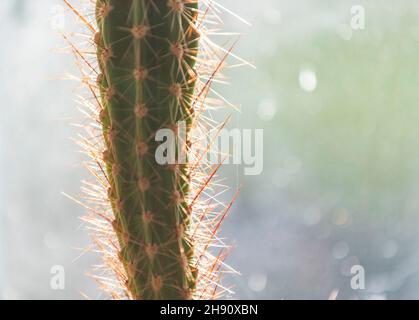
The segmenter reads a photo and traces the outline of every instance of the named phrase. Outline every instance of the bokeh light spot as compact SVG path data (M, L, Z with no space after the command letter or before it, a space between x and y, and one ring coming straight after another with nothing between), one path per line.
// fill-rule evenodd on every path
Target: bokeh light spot
M265 290L267 283L267 275L262 273L256 273L258 274L254 274L249 278L248 283L248 285L251 290L255 292L260 292L264 290Z
M307 69L302 69L299 74L299 80L300 86L304 91L309 92L313 92L317 87L317 78L316 74L313 70Z

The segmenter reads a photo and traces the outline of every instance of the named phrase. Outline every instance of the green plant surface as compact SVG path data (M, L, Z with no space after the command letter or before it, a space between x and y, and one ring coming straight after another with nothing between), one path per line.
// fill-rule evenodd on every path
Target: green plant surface
M158 129L169 128L176 130L178 121L184 121L187 125L186 140L194 119L192 96L195 86L194 65L198 47L198 34L194 26L197 13L197 1L174 1L98 0L96 10L96 15L99 31L95 37L97 52L101 73L98 78L103 108L101 119L107 149L104 153L108 179L110 183L109 196L115 216L113 226L118 238L121 249L119 256L127 275L127 287L133 299L191 299L196 285L197 273L193 259L193 243L187 231L190 225L190 208L186 200L190 181L188 163L176 165L161 165L156 162L155 155L158 144L154 138Z

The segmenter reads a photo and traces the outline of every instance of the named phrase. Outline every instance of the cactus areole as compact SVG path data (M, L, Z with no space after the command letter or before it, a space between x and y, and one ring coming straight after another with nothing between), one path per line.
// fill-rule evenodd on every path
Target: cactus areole
M187 231L190 227L190 208L186 200L190 187L190 175L188 162L177 165L161 165L156 163L155 154L160 142L156 142L155 135L160 128L175 128L180 121L186 123L186 147L188 143L188 133L194 121L193 95L196 79L194 66L198 49L199 33L196 28L198 9L197 0L98 0L96 4L96 19L98 26L95 41L100 72L97 82L100 89L102 109L100 117L106 149L103 155L109 187L108 194L114 214L113 228L119 241L119 258L126 272L126 286L132 299L191 299L196 288L197 270L194 266L194 244Z

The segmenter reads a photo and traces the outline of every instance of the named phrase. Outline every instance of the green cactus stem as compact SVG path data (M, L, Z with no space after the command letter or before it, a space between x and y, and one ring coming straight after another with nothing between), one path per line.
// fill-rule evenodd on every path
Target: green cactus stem
M195 27L198 10L197 0L97 0L96 17L99 32L95 36L100 73L97 83L100 89L103 110L100 117L107 149L103 155L110 187L108 194L115 216L113 227L118 237L121 250L119 256L127 276L126 286L133 299L191 299L196 288L197 272L193 262L194 246L188 232L191 212L186 199L190 188L190 176L188 163L176 165L158 165L154 153L160 144L154 140L158 129L169 128L175 129L179 120L186 123L186 146L189 142L189 132L194 120L193 95L196 79L194 64L198 49L199 35Z

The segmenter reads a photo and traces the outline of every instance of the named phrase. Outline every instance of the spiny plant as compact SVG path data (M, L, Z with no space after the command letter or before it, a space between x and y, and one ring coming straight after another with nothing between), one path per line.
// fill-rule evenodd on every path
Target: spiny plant
M223 263L229 249L217 235L221 225L232 204L224 205L214 198L220 191L220 183L215 176L221 164L209 165L204 159L210 148L202 144L212 131L218 132L224 125L213 120L208 110L220 108L220 101L209 96L215 93L211 86L214 81L224 82L220 72L225 65L225 59L232 53L210 41L209 35L218 31L215 26L219 24L222 7L211 0L161 0L98 0L88 2L91 12L84 15L66 0L63 1L79 17L88 33L87 40L76 46L69 36L65 37L75 55L82 75L81 80L93 99L80 95L87 121L82 125L86 132L78 140L90 158L86 165L97 181L84 181L84 205L90 210L87 217L97 249L103 255L104 265L98 267L95 277L114 299L205 299L218 298L230 290L220 284L222 274L235 271ZM176 139L177 155L185 153L185 161L174 164L158 165L155 156L161 142L156 141L156 134L160 129L169 128L178 133L180 123L185 123L185 142L180 137Z

